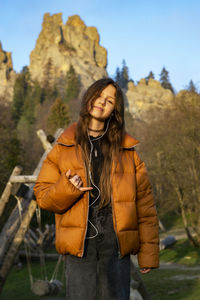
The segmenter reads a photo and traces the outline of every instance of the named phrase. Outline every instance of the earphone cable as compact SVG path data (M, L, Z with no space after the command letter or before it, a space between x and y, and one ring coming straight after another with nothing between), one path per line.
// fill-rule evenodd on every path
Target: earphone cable
M87 129L88 138L91 146L89 160L89 176L92 183L97 189L98 191L98 195L93 202L89 204L89 208L90 207L99 199L100 195L100 191L99 187L94 184L91 173L91 163L92 157L93 145L90 138L88 130ZM86 235L86 239L90 239L95 238L98 234L98 230L95 225L91 222L91 219L90 221L88 217L88 222L92 225L96 232L94 236L91 236L87 237ZM108 120L105 132L100 136L95 139L92 140L95 141L103 137L106 133L108 129L109 123L112 116L112 113Z

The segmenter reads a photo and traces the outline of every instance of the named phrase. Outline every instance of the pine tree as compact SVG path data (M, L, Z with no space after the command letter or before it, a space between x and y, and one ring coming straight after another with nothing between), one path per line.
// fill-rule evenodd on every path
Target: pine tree
M22 117L24 122L28 125L34 124L35 120L35 111L36 105L37 105L43 102L43 98L42 100L43 94L43 90L40 85L37 81L34 81L29 87L25 97L24 104L22 109L22 113L20 119L20 121Z
M165 68L164 66L163 68L159 76L160 76L160 82L162 87L166 89L170 89L174 95L174 90L169 80L169 73Z
M2 192L2 188L5 187L5 183L6 183L12 171L13 167L20 163L19 155L20 151L20 143L17 136L15 123L12 118L11 103L7 103L4 99L0 98L0 176L1 180L0 185L0 192Z
M187 90L191 92L195 92L196 94L197 90L197 89L193 81L194 80L190 80L189 85L188 84Z
M117 67L116 70L115 74L114 79L120 86L121 83L121 73L119 67Z
M26 96L23 108L23 112L20 118L24 118L24 121L25 120L27 124L33 124L35 121L35 117L34 113L35 107L35 101L34 103L35 99L32 96L32 90L30 90Z
M118 83L121 88L126 89L127 89L128 82L130 81L134 82L133 80L129 78L129 72L128 68L124 59L123 59L122 63L122 67L121 71L119 67L116 68L115 76L114 74L114 80Z
M59 75L56 79L56 87L61 98L64 99L66 86L66 76L62 70Z
M11 171L19 162L20 158L20 142L15 131L13 131L12 134L9 139L9 143L7 146L7 148L5 154L5 164L6 168L10 169Z
M77 98L79 94L81 85L80 86L80 81L78 76L75 71L75 70L72 65L71 65L69 70L66 75L66 87L64 99L64 102L68 103L69 101Z
M43 74L43 79L41 85L42 87L41 102L42 103L47 100L53 99L52 100L52 102L56 99L57 95L57 93L55 85L54 70L54 65L52 59L53 58L49 58L47 62L44 67Z
M15 82L14 87L14 92L12 104L12 116L16 123L18 122L23 112L23 108L25 101L25 99L29 90L30 86L30 74L28 68L27 66L23 67L22 71L18 76Z
M146 77L145 78L147 85L148 83L150 78L155 79L154 73L151 71L150 71L148 76Z
M53 104L50 109L50 113L48 118L47 123L49 133L54 133L54 131L58 128L62 128L66 127L69 123L70 121L69 114L69 110L67 105L59 98L57 98Z
M47 62L44 67L43 75L42 86L45 90L48 90L52 88L53 84L53 63L52 58L49 58Z
M127 87L127 86L129 79L129 72L128 68L124 59L123 58L122 64L121 79L121 88L122 88L126 89Z
M43 92L42 88L37 80L36 79L33 83L32 90L32 97L34 100L35 105L43 102Z

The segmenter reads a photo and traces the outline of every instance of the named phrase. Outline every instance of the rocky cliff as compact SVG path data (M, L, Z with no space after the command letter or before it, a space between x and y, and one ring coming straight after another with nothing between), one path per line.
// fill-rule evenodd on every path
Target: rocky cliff
M45 67L51 60L51 68L54 79L66 74L70 67L71 64L80 77L82 84L86 87L94 81L107 75L106 69L107 63L107 51L99 43L100 38L97 29L94 27L87 27L78 15L74 15L68 18L66 24L63 24L61 13L55 14L51 16L49 13L46 13L43 20L42 29L37 40L35 48L30 55L30 65L29 69L33 79L38 79L41 83L44 78L45 71Z
M16 76L16 74L14 70L13 69L12 59L11 56L11 52L7 52L3 50L1 42L0 43L0 97L2 97L6 100L11 100L13 93L13 88Z
M83 87L87 88L92 82L100 78L107 76L106 65L107 67L107 50L100 45L100 38L96 27L87 27L83 21L78 15L74 15L68 18L66 24L63 24L61 13L52 15L45 13L43 20L42 29L36 42L35 48L30 55L30 64L29 68L32 79L36 79L41 83L45 82L44 78L49 70L50 72L52 82L56 81L64 75L72 65L79 76ZM136 86L133 82L129 82L127 91L125 91L126 97L126 109L137 119L148 119L148 111L152 108L157 108L161 109L171 105L174 97L171 91L163 88L157 80L150 79L147 85L145 79L141 79ZM0 43L0 96L6 93L8 98L12 96L14 81L16 77L12 64L11 53L3 51ZM47 67L51 69L46 71Z
M161 86L160 82L150 78L147 85L145 79L141 79L136 86L131 80L128 84L128 89L126 93L127 101L127 107L128 111L132 114L134 118L139 119L143 119L148 120L149 118L148 113L150 109L155 108L159 110L172 105L174 99L174 95L172 93L170 89L165 89Z

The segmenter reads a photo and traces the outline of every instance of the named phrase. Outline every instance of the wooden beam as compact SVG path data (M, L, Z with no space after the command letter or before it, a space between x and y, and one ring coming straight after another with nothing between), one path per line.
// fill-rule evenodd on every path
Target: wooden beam
M11 175L10 182L13 183L35 183L37 179L37 176L35 175L21 175L17 176L13 175L12 177Z
M11 175L8 181L4 190L0 199L0 216L1 216L7 203L9 200L10 195L12 191L13 186L13 182L11 182L11 178L14 176L16 176L20 174L22 170L22 167L18 166L16 166L13 170Z

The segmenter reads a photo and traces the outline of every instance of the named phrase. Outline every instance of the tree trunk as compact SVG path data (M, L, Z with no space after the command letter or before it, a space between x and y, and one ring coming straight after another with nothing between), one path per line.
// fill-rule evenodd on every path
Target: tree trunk
M186 216L184 204L183 198L180 187L174 182L175 190L177 194L180 205L181 210L181 214L185 230L188 238L192 243L195 247L199 247L199 245L197 241L193 237L189 229L189 228Z

